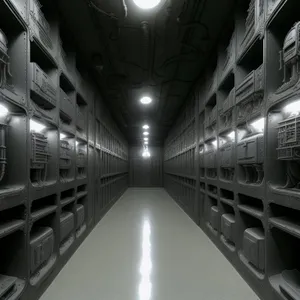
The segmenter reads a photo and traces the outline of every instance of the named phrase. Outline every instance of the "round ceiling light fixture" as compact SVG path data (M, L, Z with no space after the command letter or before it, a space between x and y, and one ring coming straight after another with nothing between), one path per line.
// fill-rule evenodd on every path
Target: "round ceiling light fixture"
M144 125L143 128L144 129L146 130L150 128L149 125Z
M145 105L150 104L152 101L153 100L149 97L145 97L141 98L140 102Z
M144 141L148 141L150 139L146 137L145 136Z
M145 131L147 132L143 132L144 137L145 136L148 136L149 134L149 132Z
M133 0L133 1L139 8L144 9L151 9L157 6L161 3L161 0Z

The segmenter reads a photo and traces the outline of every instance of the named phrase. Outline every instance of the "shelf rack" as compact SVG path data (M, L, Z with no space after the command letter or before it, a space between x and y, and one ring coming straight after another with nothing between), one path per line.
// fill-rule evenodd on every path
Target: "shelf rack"
M300 100L299 46L300 22L299 13L300 3L296 0L239 0L223 31L215 51L207 62L206 70L202 70L202 75L191 94L190 104L195 100L189 119L184 111L174 125L165 141L164 151L165 155L165 186L170 195L179 203L187 213L205 232L251 286L261 299L271 300L300 299L299 286L300 271L296 253L299 249L300 228L298 222L300 210L300 172L298 151L300 147ZM181 137L187 129L188 124L195 124L195 133L193 139L187 143ZM189 184L189 180L193 180L194 195L192 201L185 190ZM194 148L194 157L187 154Z
M128 187L128 145L113 120L109 117L100 92L91 79L79 60L80 54L67 26L60 17L57 4L50 0L3 0L0 5L0 27L1 45L0 54L6 66L0 69L5 72L5 81L0 87L1 104L7 108L9 118L0 116L0 144L1 148L0 175L0 241L2 252L0 275L0 297L7 299L38 299L93 228Z

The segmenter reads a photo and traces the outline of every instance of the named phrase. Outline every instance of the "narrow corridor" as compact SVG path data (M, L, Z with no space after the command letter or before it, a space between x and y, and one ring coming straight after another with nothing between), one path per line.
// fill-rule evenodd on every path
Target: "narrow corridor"
M226 259L204 234L175 203L163 189L129 189L106 216L99 223L56 278L41 299L48 300L60 299L67 300L190 300L194 299L217 300L253 300L258 298Z

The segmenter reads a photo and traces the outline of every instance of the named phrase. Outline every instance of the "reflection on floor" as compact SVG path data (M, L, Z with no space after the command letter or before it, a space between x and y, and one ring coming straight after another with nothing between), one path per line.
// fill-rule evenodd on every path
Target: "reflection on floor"
M254 300L258 298L224 257L197 226L187 217L163 189L129 189L106 216L102 220L71 259L40 300L52 300L56 299L71 300L189 300L195 299L216 300Z

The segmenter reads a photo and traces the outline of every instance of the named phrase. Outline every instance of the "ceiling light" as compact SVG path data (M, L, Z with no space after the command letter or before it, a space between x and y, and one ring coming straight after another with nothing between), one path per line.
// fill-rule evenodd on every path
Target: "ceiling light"
M235 138L235 131L231 131L233 132L230 132L227 136L232 140L236 139Z
M146 130L150 128L148 125L144 125L143 128L144 129Z
M67 137L66 134L62 133L60 133L60 140L65 139Z
M143 135L148 136L149 134L149 132L145 131L143 134Z
M75 143L77 147L79 144L79 142L77 141Z
M143 157L146 158L151 156L149 150L144 150L142 154Z
M31 119L30 120L30 131L34 131L38 133L42 131L46 128L46 126L42 124Z
M283 108L284 112L289 113L291 113L291 115L299 115L300 111L300 100L296 100L298 101L295 101L287 105Z
M214 140L212 143L215 148L217 148L217 142L218 144L217 140Z
M133 1L139 8L144 9L150 9L155 7L160 4L161 0L133 0Z
M146 137L145 136L144 141L148 141L149 139L150 138Z
M257 120L251 123L250 122L250 126L251 126L258 132L263 132L264 130L264 118L261 118Z
M150 142L146 141L144 143L145 145L149 145L147 144Z
M151 103L152 101L153 100L149 97L143 97L140 101L141 103L146 105Z
M0 104L0 117L4 117L7 116L7 115L9 111L8 110L4 105Z

